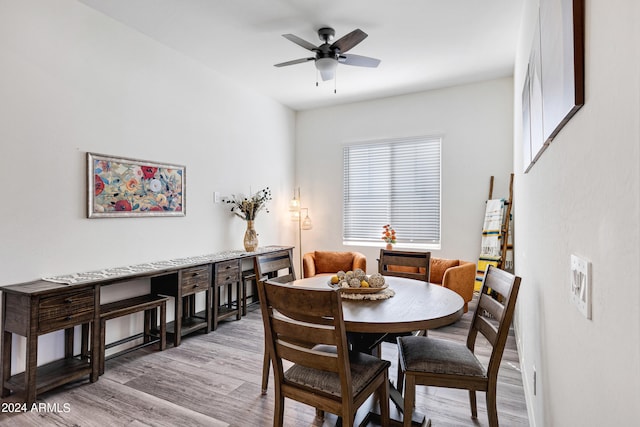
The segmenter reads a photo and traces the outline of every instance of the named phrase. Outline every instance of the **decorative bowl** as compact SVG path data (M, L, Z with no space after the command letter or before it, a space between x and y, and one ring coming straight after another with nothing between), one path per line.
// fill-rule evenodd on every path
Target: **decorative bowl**
M388 288L388 284L386 283L381 287L342 287L338 284L332 284L329 280L328 286L335 289L340 289L340 291L344 293L363 294L367 294L376 293Z

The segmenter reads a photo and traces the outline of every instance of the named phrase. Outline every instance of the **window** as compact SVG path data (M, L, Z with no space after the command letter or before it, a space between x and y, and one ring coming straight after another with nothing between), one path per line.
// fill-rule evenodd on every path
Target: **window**
M441 137L414 137L399 139L351 144L344 147L343 238L344 244L377 245L381 243L382 225L391 224L397 233L397 244L407 247L440 249L440 201Z

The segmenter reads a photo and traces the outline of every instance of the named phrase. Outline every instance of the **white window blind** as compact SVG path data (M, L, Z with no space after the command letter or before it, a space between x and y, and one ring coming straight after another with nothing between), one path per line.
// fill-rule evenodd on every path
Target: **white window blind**
M431 246L440 245L440 215L441 137L414 137L381 141L351 144L344 147L343 238L345 244L364 243L372 242L381 243L382 226L389 223L397 231L397 244L403 244Z

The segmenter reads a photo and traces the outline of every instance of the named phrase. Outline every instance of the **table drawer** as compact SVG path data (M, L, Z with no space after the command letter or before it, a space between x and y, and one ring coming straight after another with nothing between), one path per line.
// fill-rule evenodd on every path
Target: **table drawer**
M215 264L215 284L218 285L231 282L236 282L241 280L241 275L240 260L234 260L221 262Z
M208 266L200 266L182 270L181 279L182 294L183 296L209 289L210 285L210 271Z
M47 297L41 298L39 302L38 331L42 333L58 330L93 321L94 313L95 294L93 288L80 290L71 291Z

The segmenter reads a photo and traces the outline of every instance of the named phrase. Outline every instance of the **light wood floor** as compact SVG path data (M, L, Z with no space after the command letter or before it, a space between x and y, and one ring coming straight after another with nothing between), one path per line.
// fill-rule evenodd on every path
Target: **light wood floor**
M256 308L240 321L223 321L217 330L209 334L196 333L183 339L181 346L160 352L148 347L108 361L105 373L98 382L91 384L86 381L69 385L39 396L38 402L49 406L38 412L14 414L0 413L0 425L16 427L29 426L205 426L272 426L273 390L271 382L267 396L260 395L263 337L260 313ZM488 426L484 393L478 393L478 420L471 419L467 391L418 387L416 400L417 410L431 418L433 426ZM499 421L502 426L529 426L515 340L511 333L501 365L497 395ZM288 400L285 405L285 426L327 426L335 424L336 417L328 413L324 421L316 419L313 408ZM465 341L471 312L476 306L471 304L469 312L456 324L429 332L431 336L441 336ZM389 374L395 383L397 353L394 345L384 343L383 357L394 362ZM486 359L488 354L486 342L478 338L479 357Z

